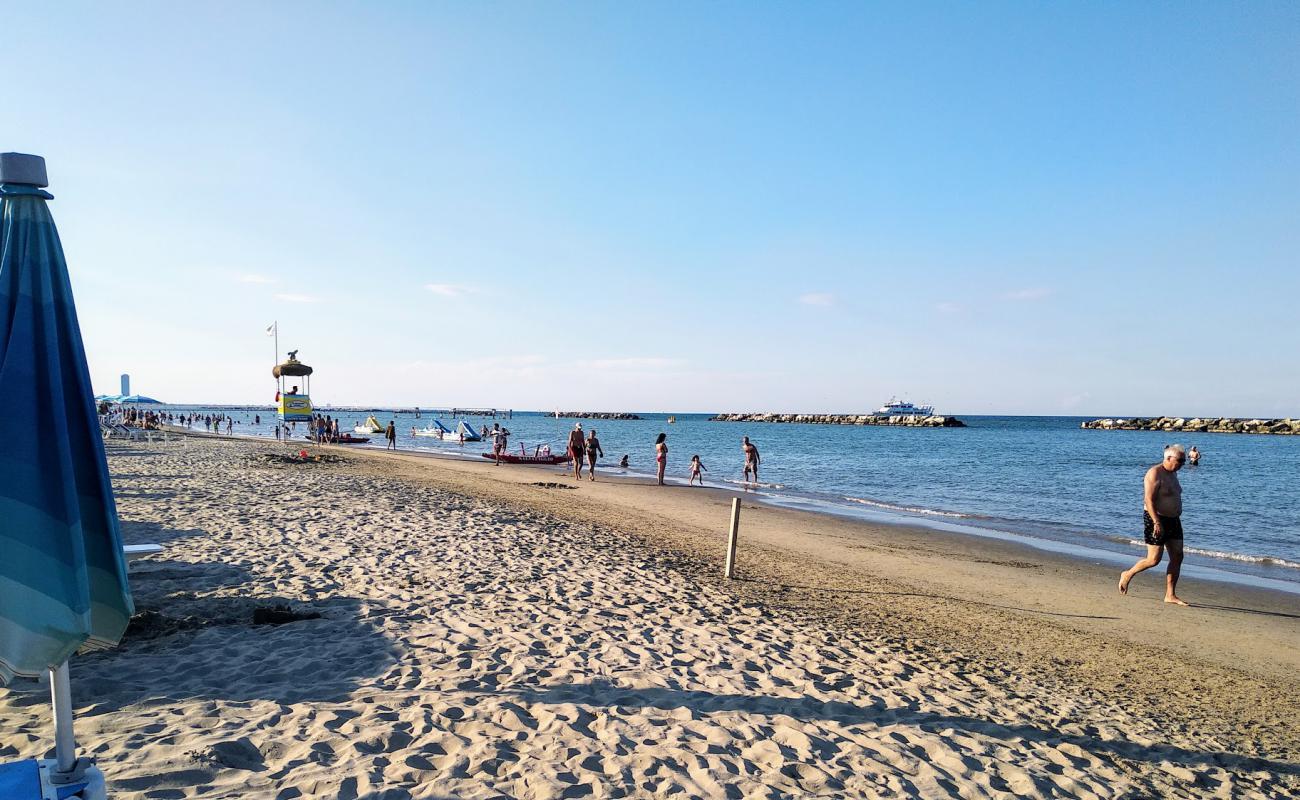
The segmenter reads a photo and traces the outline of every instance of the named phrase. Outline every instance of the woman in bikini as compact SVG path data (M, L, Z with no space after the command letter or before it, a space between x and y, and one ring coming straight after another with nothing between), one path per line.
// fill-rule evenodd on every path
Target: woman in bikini
M594 482L594 471L598 458L604 455L594 427L590 432L585 445L585 450L588 462L588 468L590 480Z
M655 442L657 470L657 481L659 485L664 485L664 477L668 452L668 448L665 442L666 438L666 433L659 433Z

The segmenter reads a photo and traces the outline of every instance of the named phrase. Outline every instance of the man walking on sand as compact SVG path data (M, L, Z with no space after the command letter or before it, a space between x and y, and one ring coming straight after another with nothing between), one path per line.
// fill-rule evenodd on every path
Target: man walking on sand
M580 480L585 451L584 436L581 424L580 422L575 424L574 429L570 432L568 440L568 454L573 463L574 477Z
M394 421L390 421L385 431L386 442L387 440L386 449L396 450L396 431Z
M500 459L502 455L506 450L508 441L509 431L501 427L498 423L494 423L490 434L493 444L493 450L495 458L495 464L500 466ZM487 430L485 425L484 430Z
M1182 445L1174 444L1165 448L1163 462L1148 469L1144 481L1144 536L1148 554L1120 576L1119 589L1122 594L1127 594L1129 584L1136 575L1159 564L1166 548L1169 556L1166 579L1165 602L1182 606L1189 605L1176 595L1176 587L1183 558L1183 533L1181 521L1182 506L1181 487L1176 474L1187 459Z
M752 470L754 483L757 483L759 478L758 473L760 458L758 448L750 442L748 436L744 436L742 442L742 451L745 459L744 468L744 479L747 483Z

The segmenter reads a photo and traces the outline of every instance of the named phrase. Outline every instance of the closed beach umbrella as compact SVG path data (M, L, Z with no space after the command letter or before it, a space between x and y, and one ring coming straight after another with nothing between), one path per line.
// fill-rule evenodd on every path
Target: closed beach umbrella
M52 678L59 766L65 773L73 768L70 703L67 693L67 659L79 649L113 646L121 639L133 611L112 491L67 268L56 227L48 209L44 160L36 156L0 153L0 394L7 404L0 456L0 685L17 676L35 677L48 670Z

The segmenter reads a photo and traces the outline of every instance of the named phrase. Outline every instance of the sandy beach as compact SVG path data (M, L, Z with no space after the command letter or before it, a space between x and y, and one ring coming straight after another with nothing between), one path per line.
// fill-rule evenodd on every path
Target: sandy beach
M276 444L191 436L165 443L109 444L109 456L126 542L158 542L166 550L131 567L138 617L119 649L73 659L78 739L106 772L113 796L122 798L329 797L439 798L706 797L1278 797L1300 795L1300 597L1187 579L1179 592L1198 607L1183 610L1160 603L1162 571L1140 577L1126 599L1115 591L1116 570L1008 543L903 527L891 527L743 503L738 581L720 578L731 491L650 486L633 481L575 482L561 471L328 448L321 463L286 465ZM0 757L39 756L51 745L48 696L43 686L21 681L0 692ZM301 620L253 624L279 605Z

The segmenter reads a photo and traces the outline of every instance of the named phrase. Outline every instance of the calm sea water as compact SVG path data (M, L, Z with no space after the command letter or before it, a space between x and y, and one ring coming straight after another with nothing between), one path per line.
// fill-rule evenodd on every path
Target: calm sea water
M690 455L701 455L709 485L739 486L742 475L741 437L748 434L762 452L762 485L754 493L767 502L839 514L922 524L979 535L1017 538L1042 547L1120 563L1141 553L1141 481L1146 468L1160 460L1164 445L1175 440L1203 451L1202 465L1183 468L1188 575L1237 580L1300 592L1300 437L1081 430L1079 417L963 417L967 428L939 429L708 422L708 415L678 415L672 425L664 414L645 414L641 421L583 421L584 430L595 426L605 451L605 475L646 474L654 469L654 435L664 431L670 449L668 474L684 483ZM512 431L511 449L548 442L559 453L574 422L535 412L515 412L512 419L497 419ZM412 427L426 425L432 415L392 410L375 413L383 424L395 419L401 448L478 458L488 445L447 443L411 436ZM272 436L274 421L271 411L167 406L173 412L227 413L239 420L235 433ZM371 412L327 411L342 419L348 431ZM622 454L630 455L630 471L613 468ZM493 418L469 417L473 426L491 425ZM381 436L368 445L383 447ZM446 415L437 417L454 428Z

